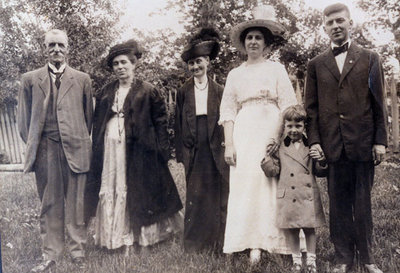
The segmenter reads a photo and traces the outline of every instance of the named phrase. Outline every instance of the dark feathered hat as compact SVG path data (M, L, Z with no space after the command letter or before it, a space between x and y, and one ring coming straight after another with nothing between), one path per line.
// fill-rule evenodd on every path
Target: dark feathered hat
M220 47L219 43L220 37L216 30L210 27L202 28L198 31L190 38L189 43L185 47L183 52L181 56L182 60L186 62L194 58L201 56L209 56L210 60L215 59L218 54Z
M112 68L112 62L114 58L120 55L129 54L134 54L137 58L137 59L141 58L143 51L139 44L133 39L128 40L128 41L115 45L114 46L110 48L109 53L106 59L106 63L108 67Z

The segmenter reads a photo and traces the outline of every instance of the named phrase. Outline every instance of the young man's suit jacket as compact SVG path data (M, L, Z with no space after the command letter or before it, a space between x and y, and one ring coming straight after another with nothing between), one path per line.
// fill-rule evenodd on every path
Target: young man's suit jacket
M59 132L65 155L71 170L76 173L84 173L88 171L90 166L91 152L91 141L89 136L92 120L93 106L91 82L89 75L74 69L66 65L57 96L56 108ZM43 128L45 121L50 95L50 87L51 79L48 70L48 65L39 69L25 73L22 77L18 101L18 126L21 137L27 145L26 150L24 172L32 171L41 137Z
M310 145L320 143L329 162L339 161L343 148L349 160L358 161L372 161L372 148L374 144L381 144L387 146L387 118L385 101L383 72L379 56L370 50L364 49L352 42L348 50L342 73L340 73L334 56L330 48L309 62L307 70L305 105L309 119L307 131Z

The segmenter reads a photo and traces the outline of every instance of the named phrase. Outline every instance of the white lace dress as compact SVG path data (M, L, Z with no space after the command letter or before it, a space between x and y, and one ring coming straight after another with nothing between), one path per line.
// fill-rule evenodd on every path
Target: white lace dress
M103 246L109 249L115 249L125 245L132 245L134 241L133 235L129 225L129 215L126 209L126 198L127 194L125 157L126 149L124 125L124 118L122 114L118 114L122 108L126 97L130 88L119 88L112 107L112 111L116 113L107 123L104 139L104 158L100 192L99 193L99 202L97 208L95 222L95 244Z
M230 167L230 191L229 195L226 227L223 252L227 253L238 252L247 249L259 248L276 253L290 253L283 232L275 226L276 196L277 178L267 178L260 167L260 163L265 154L267 144L270 138L278 138L280 122L280 113L287 107L297 103L294 91L285 68L282 64L270 61L250 65L245 63L229 72L220 108L220 125L229 120L234 122L233 140L237 155L236 167Z
M169 238L173 234L182 230L183 222L183 214L179 212L169 218L163 220L148 226L142 226L139 234L135 235L130 227L129 213L127 209L126 159L126 146L124 124L124 117L121 111L126 97L130 89L120 87L116 93L112 107L112 111L116 113L107 123L104 139L104 159L99 196L99 200L96 212L95 225L95 244L110 249L115 249L124 246L129 246L136 242L142 246L149 246Z

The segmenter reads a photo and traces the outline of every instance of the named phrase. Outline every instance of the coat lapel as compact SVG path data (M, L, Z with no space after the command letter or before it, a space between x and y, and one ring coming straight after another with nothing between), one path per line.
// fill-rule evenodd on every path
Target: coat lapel
M190 131L194 138L195 137L196 137L196 108L195 100L194 87L194 80L192 77L191 79L186 86L185 95L185 110L186 117Z
M67 65L65 68L64 74L61 80L61 84L58 93L59 91L58 95L57 104L60 104L61 101L67 92L70 90L73 83L73 74L71 68Z
M285 145L284 148L284 153L289 157L296 161L301 165L308 170L307 164L306 160L308 151L306 152L307 147L305 147L305 145L301 145L304 146L300 148L299 150L295 148L294 144L292 143L290 143L290 145L286 147Z
M307 166L307 162L309 151L309 149L307 145L301 145L299 150L298 151L305 165Z
M38 75L39 81L39 86L43 92L45 96L47 98L50 92L50 78L47 65L45 65L45 66L41 68Z
M339 86L348 74L357 62L359 60L360 54L360 49L354 42L350 45L346 58L340 78L339 82Z
M212 137L216 123L217 123L219 107L218 100L217 88L214 82L209 77L208 80L209 84L208 86L207 107L207 112L208 130L209 140Z
M340 78L340 72L338 67L334 56L330 47L323 53L324 57L324 64L336 79L338 82Z

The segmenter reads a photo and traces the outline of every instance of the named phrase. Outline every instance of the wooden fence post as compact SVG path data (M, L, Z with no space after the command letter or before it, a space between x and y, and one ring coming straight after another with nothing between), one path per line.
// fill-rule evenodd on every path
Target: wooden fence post
M391 82L391 86L390 90L391 96L391 102L392 122L392 126L393 152L395 153L399 152L399 116L398 101L396 85L396 82L394 77L392 77Z

